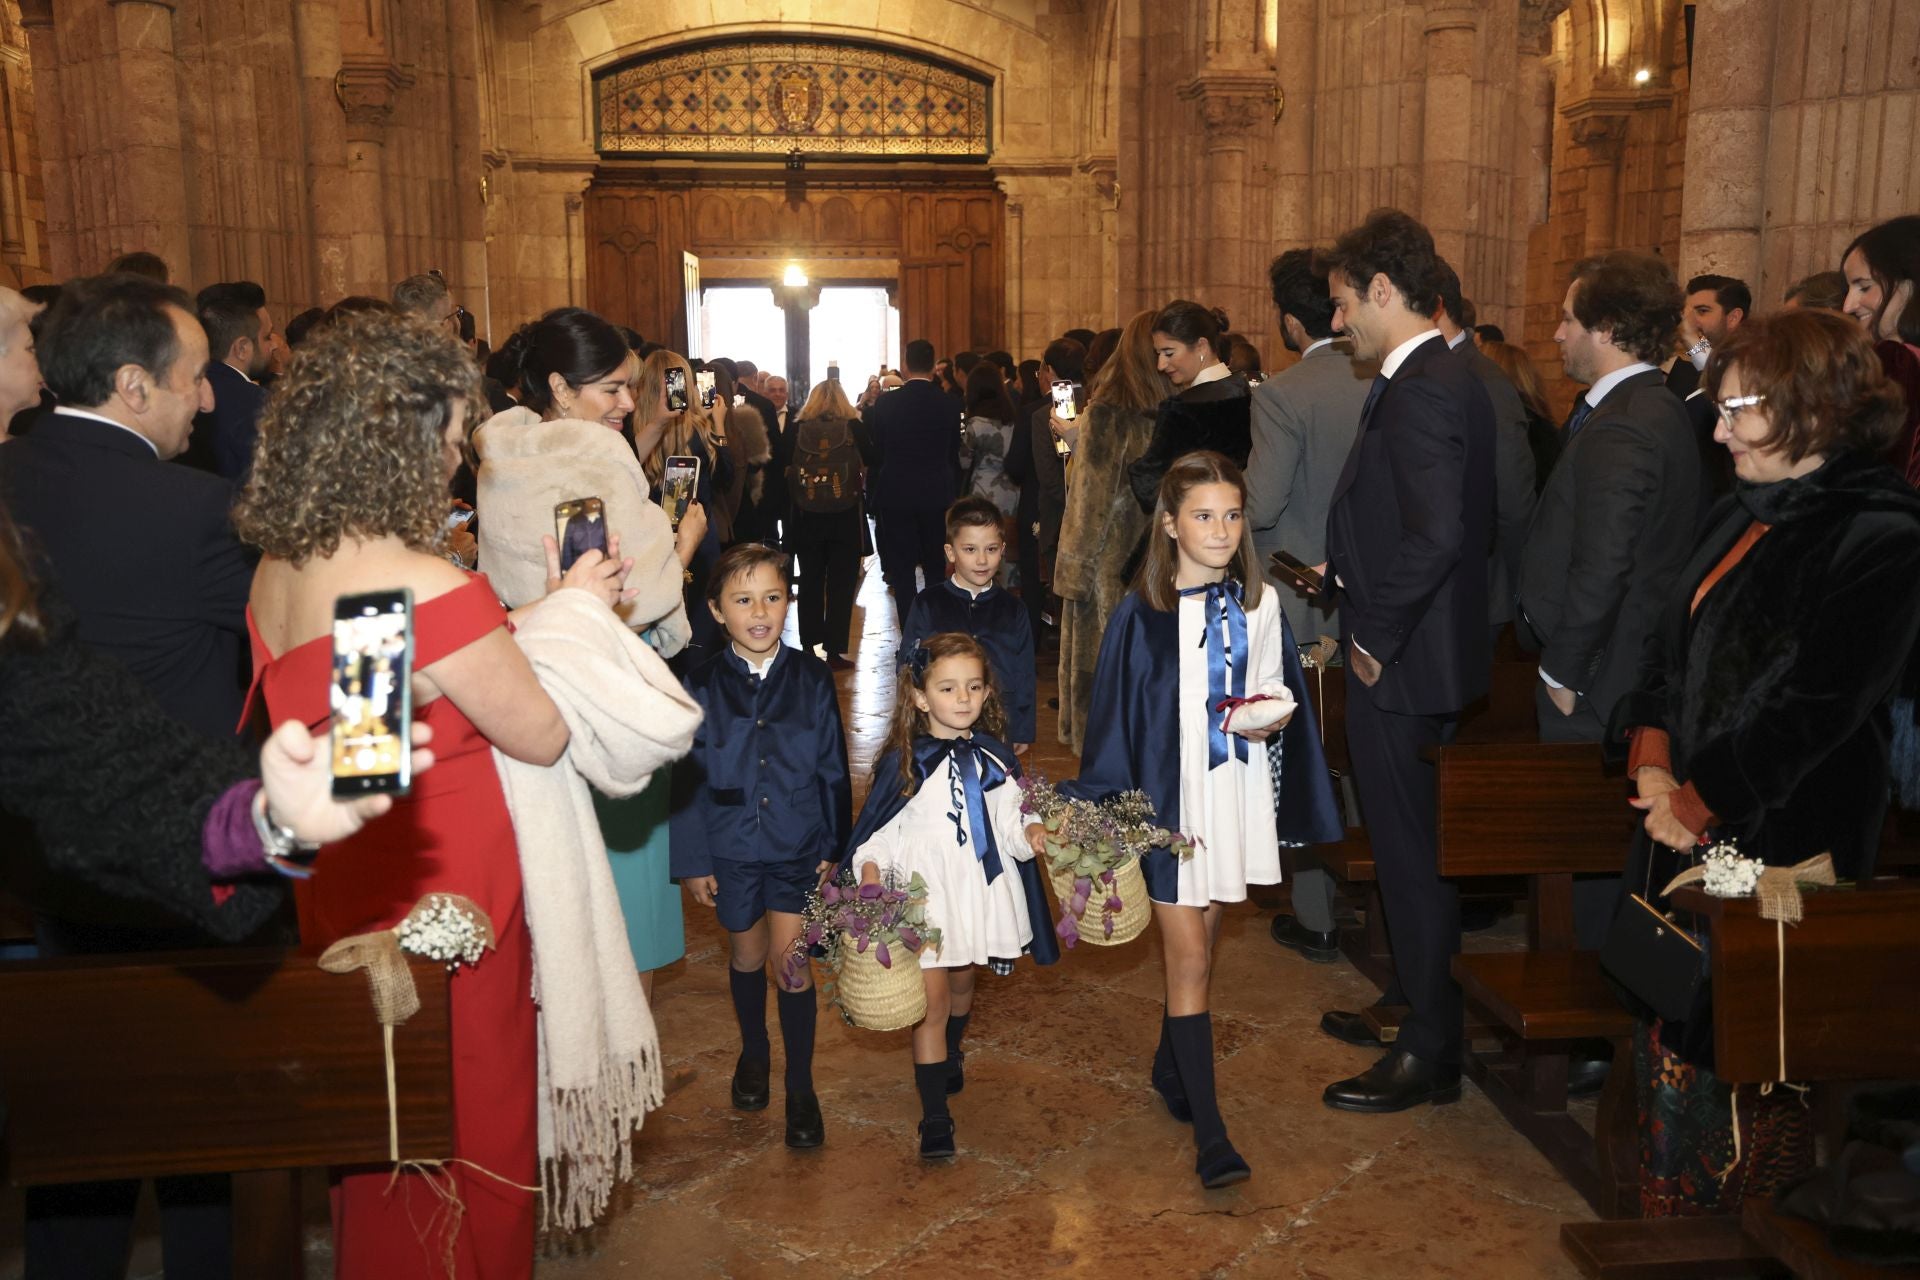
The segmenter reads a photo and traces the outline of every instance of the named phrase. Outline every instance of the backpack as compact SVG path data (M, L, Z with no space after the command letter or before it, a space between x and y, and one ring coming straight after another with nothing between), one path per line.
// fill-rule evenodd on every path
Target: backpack
M847 421L835 418L823 418L794 423L794 456L788 471L788 483L794 509L803 513L830 514L848 510L860 500L864 481L864 467Z

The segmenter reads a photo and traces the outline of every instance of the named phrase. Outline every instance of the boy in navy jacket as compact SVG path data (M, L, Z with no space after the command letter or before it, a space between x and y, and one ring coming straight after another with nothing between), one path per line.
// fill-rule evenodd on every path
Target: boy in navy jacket
M670 834L671 870L701 906L713 907L730 936L730 987L744 1046L732 1082L732 1103L740 1110L761 1110L769 1104L770 1048L766 1015L766 964L782 965L800 933L807 896L839 856L851 826L851 793L847 751L835 688L827 664L780 642L791 595L788 556L761 544L743 543L720 556L708 584L708 606L730 642L687 674L683 685L706 713L689 755L675 766ZM825 1134L811 1071L817 1007L809 970L801 968L798 990L781 985L776 1001L785 1054L786 1144L798 1148L820 1146Z
M902 664L926 637L943 632L961 632L976 638L988 654L1006 716L1006 742L1023 755L1036 739L1036 681L1035 642L1028 614L1020 601L995 582L1005 551L1004 518L989 499L970 495L951 504L945 516L945 555L953 575L920 591L907 613L898 654ZM1022 589L1040 591L1037 582Z

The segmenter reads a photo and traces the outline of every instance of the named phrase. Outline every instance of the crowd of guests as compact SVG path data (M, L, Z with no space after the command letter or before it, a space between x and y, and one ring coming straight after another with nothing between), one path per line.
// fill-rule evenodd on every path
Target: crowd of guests
M1216 1103L1208 987L1221 906L1281 877L1281 848L1333 840L1365 814L1405 1020L1388 1046L1353 1011L1327 1011L1325 1033L1381 1053L1369 1069L1325 1088L1328 1106L1382 1113L1458 1097L1463 1007L1448 968L1463 929L1457 888L1436 871L1431 748L1450 739L1508 645L1532 655L1540 739L1607 743L1629 756L1645 832L1621 857L1628 886L1664 884L1711 837L1775 864L1830 851L1842 877L1870 873L1889 799L1920 794L1912 673L1920 560L1920 216L1875 226L1771 309L1724 275L1679 282L1658 257L1621 250L1582 260L1568 280L1554 341L1577 398L1559 421L1531 353L1484 323L1420 223L1384 209L1328 246L1276 257L1268 280L1288 364L1271 375L1222 311L1186 299L1051 340L1035 358L940 352L919 338L852 398L836 376L804 389L742 360L688 358L579 307L549 311L491 350L437 272L275 323L274 301L250 281L179 290L153 255L129 254L102 275L0 296L0 801L36 852L9 867L45 954L115 953L254 939L317 946L396 923L425 892L461 892L492 919L499 950L453 977L456 1232L425 1245L388 1170L340 1172L333 1206L339 1275L426 1274L449 1248L459 1275L528 1273L540 1215L574 1226L602 1210L614 1161L578 1132L623 1144L662 1088L645 1000L653 973L685 953L681 886L730 933L730 992L741 1035L733 1105L770 1104L767 969L792 947L808 892L836 868L865 881L921 872L946 916L913 1049L923 1157L951 1158L975 968L1054 958L1051 909L1032 872L1039 833L1008 806L1023 754L1045 732L1083 757L1074 793L1095 801L1137 789L1198 851L1143 865L1166 958L1167 1007L1150 1083L1194 1133L1197 1176L1209 1187L1248 1177ZM1741 1109L1714 1076L1705 989L1685 1020L1645 1015L1635 1044L1649 1212L1713 1211L1792 1175L1811 1145L1785 1091ZM325 741L334 601L402 586L412 593L419 784L403 801L331 799ZM871 554L897 607L902 636L894 724L857 825L833 673L851 667L853 596ZM125 1253L137 1183L32 1189L26 1244L36 1275L100 1275ZM225 1179L162 1179L168 1269L227 1275ZM779 985L788 1145L819 1146L826 1133L810 1074L815 999L803 972ZM1316 962L1335 958L1334 882L1301 856L1273 938ZM1301 653L1344 678L1354 796L1331 786L1301 672ZM581 1068L579 1028L531 996L562 955L598 1003L598 1025L637 1028ZM624 923L620 964L528 901L572 854L594 919ZM1621 876L1576 885L1579 943L1598 949L1623 900ZM529 800L552 774L580 796L585 828ZM555 525L591 503L592 539ZM592 1115L554 1139L554 1107ZM1040 663L1057 672L1057 700L1040 704ZM1598 1046L1575 1077L1605 1075ZM780 641L792 605L801 649Z

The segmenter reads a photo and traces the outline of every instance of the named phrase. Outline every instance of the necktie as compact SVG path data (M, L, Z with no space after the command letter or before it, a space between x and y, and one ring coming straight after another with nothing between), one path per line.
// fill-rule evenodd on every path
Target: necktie
M944 757L950 756L953 764L951 783L952 807L948 816L955 826L957 843L964 848L971 840L976 858L981 864L989 885L1002 873L1002 864L984 802L984 792L1004 783L1009 775L991 753L983 751L966 739L946 739L922 738L916 750L916 763L920 766L922 779L928 777Z
M1367 423L1378 400L1388 385L1389 379L1382 374L1375 377L1370 387L1364 404L1360 421L1363 428Z
M1204 596L1205 631L1202 640L1208 658L1208 686L1207 707L1209 742L1209 769L1218 767L1235 754L1242 762L1250 759L1247 739L1225 733L1225 712L1219 705L1229 697L1245 697L1248 635L1240 582L1229 579L1205 586L1181 590L1180 596Z
M1570 440L1591 414L1593 406L1583 393L1567 418L1564 428L1565 437Z

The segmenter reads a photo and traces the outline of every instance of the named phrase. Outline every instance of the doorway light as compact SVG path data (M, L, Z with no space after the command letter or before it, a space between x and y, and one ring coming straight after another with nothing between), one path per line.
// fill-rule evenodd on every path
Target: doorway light
M790 263L785 268L783 278L783 284L788 287L805 287L809 283L808 278L803 268L798 263Z
M1636 84L1646 84L1651 80L1652 76L1651 70L1647 68L1642 68L1635 72L1633 79Z

